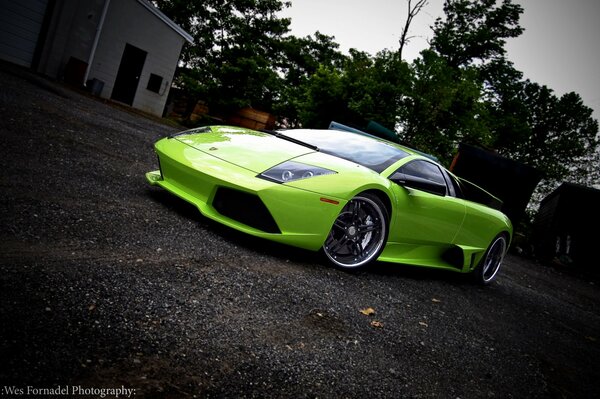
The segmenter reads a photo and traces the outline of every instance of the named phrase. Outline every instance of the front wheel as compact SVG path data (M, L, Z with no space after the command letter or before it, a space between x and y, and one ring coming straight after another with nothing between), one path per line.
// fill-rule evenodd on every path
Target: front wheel
M367 193L358 195L348 202L337 217L323 246L324 253L333 264L341 268L357 268L376 260L384 247L388 229L388 213L386 207L377 196Z
M502 234L496 237L492 242L475 270L475 276L478 283L485 285L490 284L495 278L501 266L502 262L507 251L508 244L506 235Z

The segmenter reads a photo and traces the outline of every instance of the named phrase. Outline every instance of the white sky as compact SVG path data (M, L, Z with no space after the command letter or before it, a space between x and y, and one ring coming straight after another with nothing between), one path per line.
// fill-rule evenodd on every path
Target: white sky
M581 95L585 105L593 109L595 118L600 120L600 21L600 0L513 0L525 9L519 24L526 30L523 34L507 43L508 56L518 70L524 73L524 77L552 89L557 96L573 91ZM394 50L398 48L398 40L407 15L407 0L291 0L292 5L284 11L283 16L291 18L291 33L300 37L311 35L316 31L335 37L342 51L347 52L350 47L373 54L386 48ZM430 28L437 17L443 15L443 0L430 0L427 6L413 21L410 34L415 36L404 51L405 57L409 61L417 57L420 51L428 46L427 39L433 35Z

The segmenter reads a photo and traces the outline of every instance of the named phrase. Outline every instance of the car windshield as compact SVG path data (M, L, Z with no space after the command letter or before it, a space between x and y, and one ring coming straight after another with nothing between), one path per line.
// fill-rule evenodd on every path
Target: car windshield
M388 167L400 159L409 155L409 154L391 143L355 133L330 130L291 129L281 131L281 133L292 138L312 145L318 147L320 152L336 156L356 163L371 169L380 174Z

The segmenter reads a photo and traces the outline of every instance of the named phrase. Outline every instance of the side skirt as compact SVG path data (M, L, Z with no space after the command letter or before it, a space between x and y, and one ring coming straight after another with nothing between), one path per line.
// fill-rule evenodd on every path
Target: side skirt
M425 267L449 270L462 273L467 273L472 271L476 266L484 253L485 249L475 247L454 245L446 248L432 246L412 244L388 243L383 252L378 259L379 261L395 263L399 263Z

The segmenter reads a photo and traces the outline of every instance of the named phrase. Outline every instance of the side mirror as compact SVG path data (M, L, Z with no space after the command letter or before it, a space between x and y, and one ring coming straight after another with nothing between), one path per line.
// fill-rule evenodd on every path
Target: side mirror
M427 192L433 194L442 196L446 195L447 190L446 185L415 176L409 175L403 173L397 172L390 177L390 180L401 186L415 189Z

